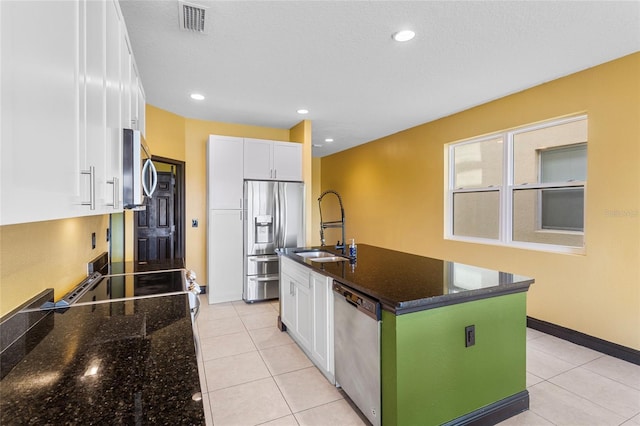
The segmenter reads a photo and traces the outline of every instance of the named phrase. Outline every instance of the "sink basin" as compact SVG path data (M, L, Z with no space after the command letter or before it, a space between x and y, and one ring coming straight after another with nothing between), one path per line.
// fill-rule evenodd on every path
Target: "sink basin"
M350 259L333 253L325 251L307 251L303 252L297 252L296 254L313 262L337 262L346 261Z
M308 258L313 262L340 262L349 260L348 258L340 256L326 256L328 257Z

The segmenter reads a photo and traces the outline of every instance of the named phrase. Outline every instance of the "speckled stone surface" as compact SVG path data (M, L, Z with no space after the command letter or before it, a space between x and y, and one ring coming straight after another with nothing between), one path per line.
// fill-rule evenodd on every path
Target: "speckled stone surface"
M356 261L317 263L297 255L296 252L314 249L321 249L342 255L342 251L327 247L284 249L279 252L295 261L333 278L380 301L383 308L397 315L511 293L527 291L534 280L531 278L438 259L430 258L358 243Z
M49 330L41 341L0 381L0 425L49 424L123 424L198 425L205 424L202 400L193 400L193 395L201 391L200 387L193 332L187 295L181 294L76 306L50 312L45 322ZM41 333L37 330L31 330L26 334L33 333Z

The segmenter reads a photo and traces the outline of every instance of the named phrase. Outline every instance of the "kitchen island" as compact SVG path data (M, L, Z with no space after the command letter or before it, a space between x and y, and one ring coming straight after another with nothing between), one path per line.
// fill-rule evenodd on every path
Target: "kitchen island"
M60 309L39 309L40 299L33 308L27 307L16 314L17 321L36 322L32 327L2 352L2 363L13 367L3 370L0 385L0 424L153 424L192 425L205 423L188 295L183 293L169 295L75 305Z
M335 280L380 302L382 308L380 326L380 373L383 426L406 425L467 424L478 421L485 424L495 423L528 409L529 399L526 387L526 293L533 279L504 272L490 270L469 265L425 257L359 244L357 259L334 262L317 262L299 254L313 248L285 249L280 254L288 259L283 268L285 274L288 260L307 267L311 273L326 276L329 282ZM339 249L315 248L343 255ZM312 287L309 294L323 294Z

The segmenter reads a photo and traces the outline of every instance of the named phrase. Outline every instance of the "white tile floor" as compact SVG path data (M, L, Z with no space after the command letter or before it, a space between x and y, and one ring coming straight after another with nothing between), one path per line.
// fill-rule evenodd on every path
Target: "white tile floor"
M201 295L201 311L196 323L200 344L200 372L207 425L223 426L276 425L285 426L292 425L343 426L365 424L339 391L327 381L286 333L281 333L276 327L278 302L266 302L249 305L241 301L223 304L207 305L206 295ZM640 367L528 328L527 333L527 385L530 395L530 410L506 421L500 425L559 425L563 426L602 425L640 425Z

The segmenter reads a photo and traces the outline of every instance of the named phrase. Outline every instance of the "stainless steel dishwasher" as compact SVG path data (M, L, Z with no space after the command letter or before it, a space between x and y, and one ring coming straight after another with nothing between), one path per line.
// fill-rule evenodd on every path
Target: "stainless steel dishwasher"
M333 284L334 298L334 338L335 374L336 382L347 394L374 426L379 426L381 422L380 354L380 303L334 280Z

